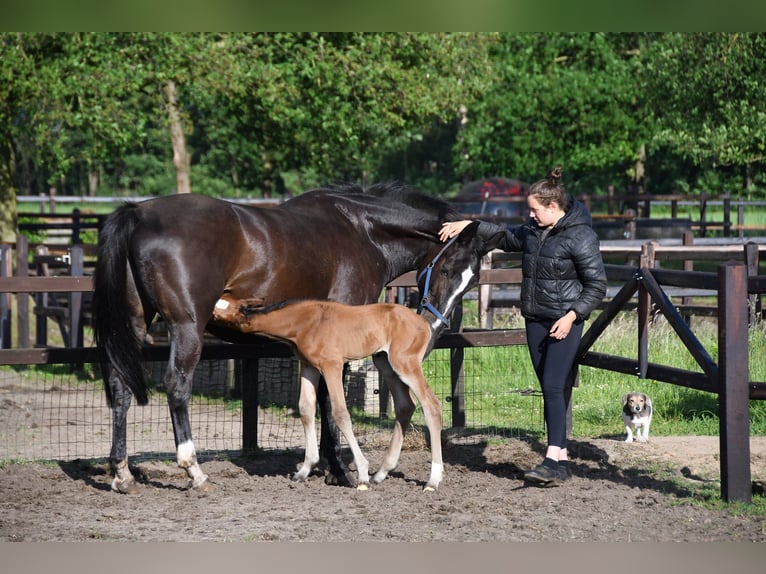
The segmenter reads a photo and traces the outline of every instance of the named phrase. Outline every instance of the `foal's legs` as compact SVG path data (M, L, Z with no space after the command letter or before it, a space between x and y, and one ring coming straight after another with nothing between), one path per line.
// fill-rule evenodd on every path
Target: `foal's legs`
M431 474L424 490L435 490L441 481L443 474L443 464L441 444L441 435L442 425L441 406L436 396L428 385L422 372L422 365L417 361L409 360L404 364L383 355L375 355L373 359L377 368L385 377L393 397L396 416L396 422L392 439L379 471L375 474L374 481L378 483L385 479L389 472L397 466L404 435L410 423L415 407L409 392L411 388L423 409L430 437L432 457ZM396 369L392 366L391 361L395 363Z
M442 414L441 405L437 397L427 383L423 374L421 365L418 365L416 370L412 372L411 376L401 378L408 384L415 394L423 409L424 415L429 432L431 445L432 461L430 477L424 490L436 490L443 477L443 465L441 435L442 427Z
M354 434L350 415L347 409L343 387L342 377L343 373L343 363L324 364L322 369L327 385L332 405L332 415L336 424L346 439L352 452L357 468L358 481L357 490L367 490L369 483L369 463L362 453Z
M200 487L206 482L208 477L202 471L197 461L196 452L193 442L189 414L189 403L191 396L194 371L201 355L202 345L202 334L195 323L176 324L170 326L170 356L164 379L177 451L177 460L179 467L184 468L191 481L190 485L193 489Z
M306 364L301 365L301 377L300 394L298 403L301 420L304 429L305 443L305 455L303 464L299 471L293 476L293 481L304 481L319 461L315 421L316 417L316 388L319 382L320 374L316 368Z

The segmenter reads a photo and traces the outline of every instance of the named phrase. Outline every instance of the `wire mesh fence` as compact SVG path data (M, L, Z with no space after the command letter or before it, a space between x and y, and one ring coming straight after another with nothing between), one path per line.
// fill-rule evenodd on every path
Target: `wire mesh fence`
M0 366L0 460L69 460L107 457L111 446L112 415L105 398L98 368L88 364L76 372L63 365ZM264 450L303 449L304 437L297 406L300 379L297 359L278 357L258 360L256 377L245 371L255 364L238 359L202 360L195 371L190 413L195 444L200 457L234 454L243 450L243 422L244 416L243 387L247 380L257 380L257 447ZM520 351L516 347L465 349L462 391L454 393L449 349L435 349L423 364L426 377L443 405L443 427L452 440L468 441L477 436L522 437L543 432L542 398L527 369L514 369L512 353ZM135 458L176 458L172 425L161 380L167 363L159 361L146 364L152 391L147 406L132 405L128 415L128 453ZM360 443L379 438L391 430L394 420L393 406L371 360L351 362L344 380L347 402ZM413 431L426 430L422 412L418 407L412 422ZM456 427L454 405L464 405L465 424Z

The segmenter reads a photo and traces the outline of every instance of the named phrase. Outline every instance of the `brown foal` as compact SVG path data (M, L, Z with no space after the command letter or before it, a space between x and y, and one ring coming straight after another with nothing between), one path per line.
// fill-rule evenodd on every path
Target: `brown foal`
M367 490L370 481L369 465L355 438L343 391L342 375L344 362L373 355L377 366L388 371L387 383L393 398L396 420L391 441L380 468L371 479L378 484L397 466L405 433L416 407L407 389L412 391L422 406L431 441L432 462L430 476L424 490L436 490L442 478L443 468L441 445L442 416L439 400L428 385L422 370L422 364L430 342L431 330L426 319L404 306L395 304L348 305L332 301L302 300L263 307L259 299L236 299L224 294L216 304L213 315L214 322L248 333L254 333L290 343L302 363L299 411L304 429L306 446L304 463L292 480L305 480L319 461L315 422L316 410L316 391L321 373L325 377L332 406L332 414L352 451L358 474L358 489ZM379 353L385 353L387 360L381 362Z

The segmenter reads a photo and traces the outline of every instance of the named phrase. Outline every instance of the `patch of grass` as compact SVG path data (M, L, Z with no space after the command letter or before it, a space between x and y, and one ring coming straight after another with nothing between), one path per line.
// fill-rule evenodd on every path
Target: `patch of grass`
M579 385L573 391L573 436L582 438L613 436L624 432L620 418L621 396L632 391L644 392L652 398L655 407L652 435L719 435L718 398L716 394L586 366L581 366ZM470 350L481 355L481 359L469 366L481 371L483 377L475 384L487 398L482 405L482 415L488 425L507 426L513 406L508 403L509 380L513 377L515 387L527 387L537 390L539 386L531 367L526 347L522 345L509 348L486 348ZM701 373L701 369L667 321L661 318L649 328L649 362ZM634 359L638 357L638 332L635 312L619 314L594 344L593 351ZM761 323L751 328L749 336L749 368L751 381L766 381L766 325ZM717 323L715 319L694 317L692 325L694 334L715 362L718 356ZM766 435L766 401L752 400L750 404L750 434L758 436ZM523 320L516 312L495 319L495 328L522 328ZM478 327L475 301L466 302L465 327ZM425 372L430 383L444 376L438 369L447 370L446 378L449 382L449 364L445 359L433 370Z

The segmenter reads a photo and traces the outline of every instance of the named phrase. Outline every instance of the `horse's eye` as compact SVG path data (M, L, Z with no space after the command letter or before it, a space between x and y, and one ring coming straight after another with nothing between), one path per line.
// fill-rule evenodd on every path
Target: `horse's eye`
M443 268L443 269L440 270L440 272L444 277L448 277L448 275L449 275L447 270Z

